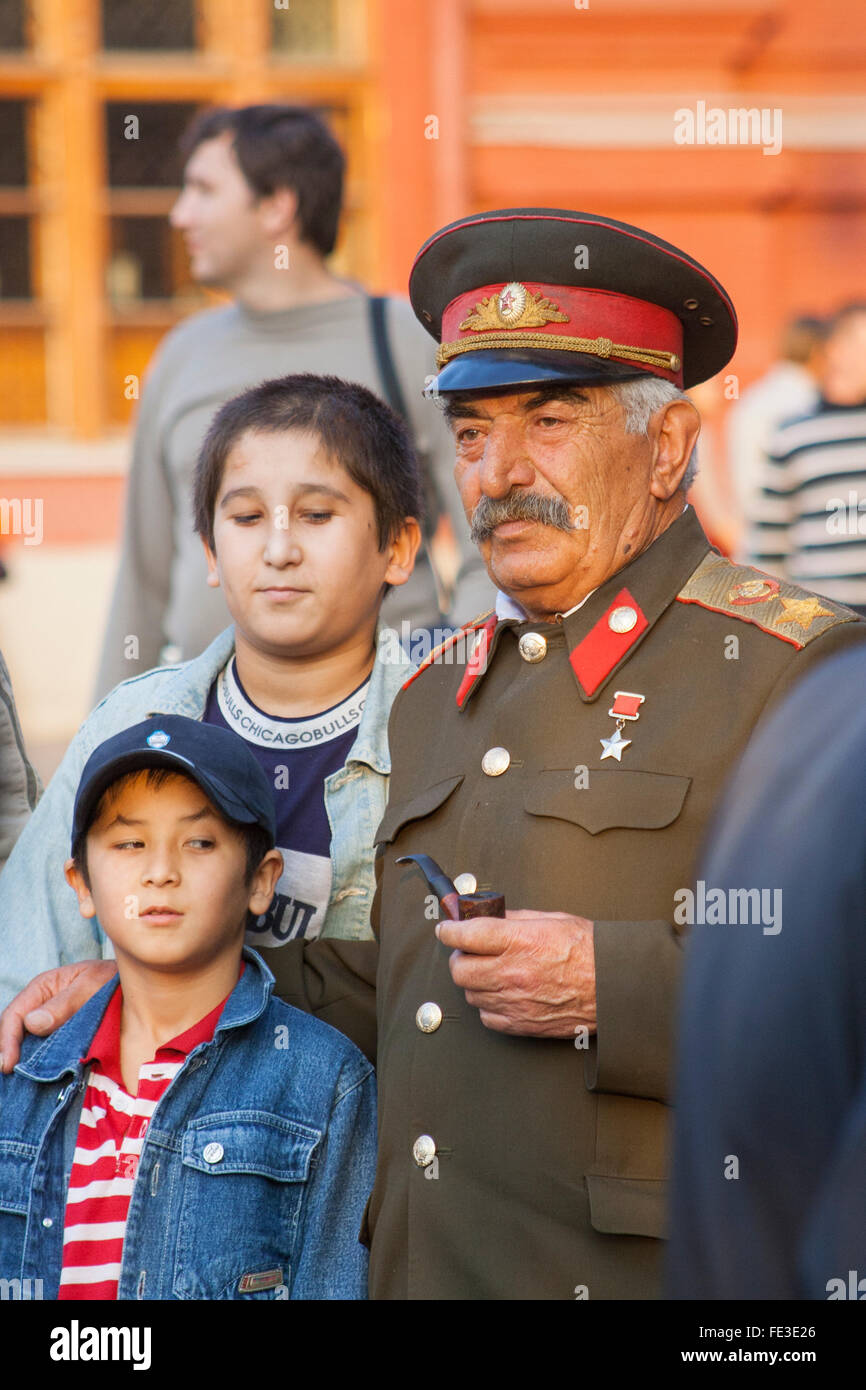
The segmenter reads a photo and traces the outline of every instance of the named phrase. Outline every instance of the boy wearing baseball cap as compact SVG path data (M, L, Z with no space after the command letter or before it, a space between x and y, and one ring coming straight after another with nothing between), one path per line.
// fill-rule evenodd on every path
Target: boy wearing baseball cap
M271 787L247 744L225 729L179 716L156 716L101 742L83 768L74 804L71 851L64 870L85 920L97 915L117 958L118 974L48 1040L29 1038L14 1073L0 1078L0 1278L40 1281L43 1297L65 1299L353 1299L366 1297L366 1252L357 1237L375 1166L375 1086L372 1067L348 1040L326 1024L271 997L274 978L257 954L243 946L247 919L267 911L281 868Z

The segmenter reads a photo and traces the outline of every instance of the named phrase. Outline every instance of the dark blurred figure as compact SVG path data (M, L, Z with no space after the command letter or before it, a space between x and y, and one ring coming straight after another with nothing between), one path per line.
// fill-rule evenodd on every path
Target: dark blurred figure
M707 842L713 848L700 873L707 888L781 890L781 929L773 934L758 925L697 925L689 946L681 1014L668 1296L683 1299L866 1298L866 701L866 654L861 649L831 658L802 682L759 731L730 786Z
M743 538L737 556L743 555L749 530L755 519L755 502L760 492L769 444L778 427L787 420L810 413L817 405L820 397L819 384L828 325L826 321L815 316L801 315L786 324L779 347L779 359L728 410L725 426L729 478L741 513Z
M866 306L865 302L848 304L836 316L826 343L819 403L809 415L781 426L770 442L751 534L747 544L749 562L855 609L866 617Z

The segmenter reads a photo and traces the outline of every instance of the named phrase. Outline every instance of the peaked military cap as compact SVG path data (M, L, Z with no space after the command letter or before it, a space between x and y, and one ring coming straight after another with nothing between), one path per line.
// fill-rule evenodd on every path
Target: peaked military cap
M418 252L410 277L410 298L418 319L440 344L432 393L475 391L559 380L583 384L634 379L650 373L686 389L718 373L732 357L737 341L737 316L725 289L703 266L678 248L639 228L590 213L552 209L519 208L490 211L461 219L436 232Z

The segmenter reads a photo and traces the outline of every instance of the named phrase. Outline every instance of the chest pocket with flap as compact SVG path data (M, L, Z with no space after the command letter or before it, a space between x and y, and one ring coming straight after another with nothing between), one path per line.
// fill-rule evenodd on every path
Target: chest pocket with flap
M575 768L564 769L542 769L524 793L524 808L529 814L564 820L577 825L594 835L611 828L661 829L672 823L680 815L692 778L645 772L632 769L589 769L586 787L575 786Z
M175 1245L175 1260L172 1289L174 1297L195 1300L283 1297L282 1283L288 1286L295 1257L295 1242L302 1227L302 1209L322 1132L319 1128L264 1111L217 1112L194 1120L183 1134L181 1151L180 1208ZM279 1272L281 1286L268 1282L259 1293L249 1294L248 1280L264 1273L275 1276Z
M305 1182L309 1176L312 1153L322 1137L319 1129L263 1113L240 1112L211 1115L193 1122L184 1134L182 1144L182 1161L184 1165L212 1176L253 1174L278 1182L291 1183Z
M425 818L439 809L463 781L465 777L461 774L443 780L427 788L408 800L389 803L384 816L376 832L374 843L379 844L393 842L402 827L412 821Z

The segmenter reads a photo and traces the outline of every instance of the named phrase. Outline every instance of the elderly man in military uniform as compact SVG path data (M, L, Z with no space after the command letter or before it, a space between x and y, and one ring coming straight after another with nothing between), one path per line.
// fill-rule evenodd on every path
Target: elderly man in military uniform
M456 439L456 484L498 595L495 612L480 617L410 679L395 701L389 728L392 770L388 808L378 831L375 942L290 943L276 954L277 992L342 1028L371 1053L375 980L380 1108L380 1162L364 1228L371 1247L371 1295L391 1299L658 1298L665 1216L671 1039L685 928L678 910L716 796L764 711L820 658L866 639L866 627L852 611L753 570L738 568L712 550L686 497L700 418L682 390L721 371L736 347L736 314L721 284L692 258L644 230L580 212L517 208L463 219L432 236L416 259L409 288L416 314L441 345L433 391L444 405ZM447 921L413 855L430 855L462 890L504 894L507 915ZM756 923L720 926L719 930L762 931Z
M712 550L686 497L700 418L681 390L721 371L734 351L737 319L723 287L689 256L641 230L582 213L518 209L464 219L432 236L416 260L409 288L415 312L441 342L435 390L453 427L461 499L499 596L494 613L479 620L468 664L438 652L396 698L389 730L393 768L388 809L378 833L380 878L375 911L381 946L378 986L381 1141L379 1176L370 1206L374 1291L391 1297L631 1299L658 1296L661 1239L664 1233L670 1046L683 939L674 897L691 882L692 860L722 782L765 708L820 657L866 637L854 613L760 573L737 568ZM429 854L464 887L505 893L507 917L430 923L429 887L416 864L397 862L413 852ZM762 931L759 924L718 928Z

